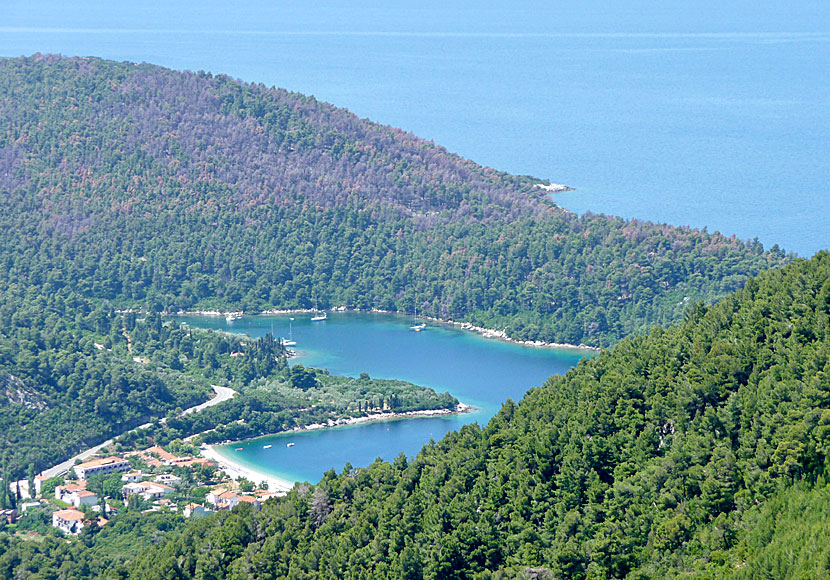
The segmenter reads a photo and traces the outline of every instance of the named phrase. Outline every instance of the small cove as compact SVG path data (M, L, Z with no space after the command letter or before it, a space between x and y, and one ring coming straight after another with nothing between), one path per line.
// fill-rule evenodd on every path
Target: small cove
M564 373L590 352L580 350L531 347L488 338L447 325L430 324L424 332L410 332L411 318L396 314L331 313L325 322L311 322L309 313L244 317L229 324L223 317L201 316L179 316L174 319L195 327L222 330L258 337L272 331L278 336L288 336L290 317L298 355L291 363L329 369L332 374L358 376L364 371L377 378L400 379L431 387L440 392L448 391L465 403L477 407L474 412L457 415L390 420L329 429L278 434L224 446L221 452L239 464L286 480L315 482L329 469L340 471L347 462L355 466L367 465L379 457L389 461L401 452L413 457L424 444L468 423L486 424L508 397L518 401L529 388L540 385L551 375Z

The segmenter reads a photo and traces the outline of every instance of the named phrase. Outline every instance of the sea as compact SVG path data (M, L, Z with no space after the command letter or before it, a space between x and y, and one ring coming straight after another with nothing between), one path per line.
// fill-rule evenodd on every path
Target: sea
M341 470L348 461L355 467L368 465L378 458L391 461L400 453L414 457L423 445L469 423L486 424L507 399L520 400L528 389L540 385L551 375L563 373L594 352L569 348L532 347L489 338L451 325L431 323L421 333L409 330L414 321L412 316L377 313L331 312L324 322L312 322L310 313L272 316L246 316L230 323L222 316L187 316L174 318L177 323L259 337L269 332L278 337L290 337L298 343L292 363L327 369L333 374L356 377L365 372L374 378L400 379L452 394L474 410L463 414L393 420L320 430L286 433L229 444L218 448L221 453L235 462L264 474L290 481L316 482L329 469Z
M570 211L602 213L717 231L808 257L830 245L830 2L823 0L726 0L609 2L425 0L287 2L283 0L153 0L128 2L95 0L31 0L0 5L0 57L53 53L152 63L176 69L203 70L312 95L380 123L402 128L482 165L511 173L531 175L575 188L553 198ZM327 469L415 452L426 442L467 421L485 422L507 397L519 398L526 389L575 365L579 355L501 343L449 328L432 328L418 336L406 332L406 321L330 317L302 340L299 361L343 373L405 379L448 391L481 409L474 415L401 421L295 436L295 446L272 445L268 456L259 441L246 443L244 461L280 476L313 482ZM244 319L233 331L263 334L262 319Z

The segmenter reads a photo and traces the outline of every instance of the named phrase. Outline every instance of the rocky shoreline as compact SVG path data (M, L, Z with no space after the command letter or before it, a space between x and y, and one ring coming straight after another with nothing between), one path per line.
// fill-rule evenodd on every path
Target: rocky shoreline
M440 319L423 315L423 319L438 324L453 326L465 330L478 333L484 337L526 346L599 352L600 348L582 344L557 343L541 341L521 340L510 337L505 330L497 330L476 326L471 323ZM166 313L167 315L188 316L205 316L226 317L230 315L243 315L239 312L207 311L181 311L174 313ZM262 311L255 314L247 314L251 316L281 315L290 314L306 314L319 312L313 309L280 309ZM367 310L353 309L341 306L326 309L331 312L364 312L384 314L405 315L405 313L376 309Z

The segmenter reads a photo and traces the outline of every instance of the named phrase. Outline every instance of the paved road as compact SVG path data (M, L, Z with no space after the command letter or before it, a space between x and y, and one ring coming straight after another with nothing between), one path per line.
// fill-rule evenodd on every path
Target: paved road
M113 439L109 439L101 444L86 450L63 462L41 472L41 475L47 478L55 477L67 473L75 464L78 459L82 461L94 455L102 448L112 444ZM206 402L187 409L182 412L182 415L193 413L228 400L234 397L237 393L233 389L216 385L211 385L216 394L213 398ZM148 427L152 423L146 423L134 429L136 430Z
M186 409L181 415L185 415L203 410L204 409L218 404L231 399L237 394L236 391L228 387L224 387L216 385L211 385L217 395L209 400L199 405Z

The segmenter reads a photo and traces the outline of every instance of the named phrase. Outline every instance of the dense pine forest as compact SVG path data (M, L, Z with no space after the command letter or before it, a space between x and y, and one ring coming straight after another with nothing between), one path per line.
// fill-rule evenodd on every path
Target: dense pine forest
M827 438L830 427L830 253L822 252L810 261L801 260L748 281L745 288L713 306L694 305L680 324L629 339L532 390L517 404L509 400L486 427L471 425L423 448L418 457L328 473L316 486L297 486L286 498L268 501L258 513L245 506L185 526L173 516L155 521L168 532L162 543L132 558L136 546L149 545L151 523L124 522L125 534L135 533L135 546L125 549L110 529L69 544L51 539L41 543L1 537L0 571L8 575L51 574L61 567L63 578L323 578L823 578L829 575L830 548L824 528L829 507Z
M472 322L525 339L606 347L629 334L679 319L689 301L711 302L742 286L748 277L786 260L780 250L764 253L760 244L694 230L594 215L577 216L559 208L537 185L540 181L483 168L405 132L373 123L309 97L203 73L176 72L153 66L41 55L0 61L0 183L6 207L0 218L0 259L9 278L49 293L65 287L91 299L161 311L213 308L254 312L272 308L344 307L398 311Z
M233 578L488 578L498 570L510 570L509 578L528 568L550 570L549 578L746 577L827 577L830 546L819 522L830 507L826 484L830 469L827 441L830 424L830 254L824 251L811 261L800 261L781 271L767 272L715 306L690 308L685 323L628 340L531 391L518 405L509 401L486 427L468 426L423 450L414 461L399 460L328 475L312 490L294 490L287 500L266 505L260 513L231 513L204 522L135 561L131 578L196 577Z
M382 408L451 407L456 399L402 383L331 377L324 372L289 366L277 341L190 331L164 322L163 314L194 309L349 308L412 312L504 330L513 338L612 347L505 407L485 426L471 425L423 448L417 456L330 472L316 485L305 484L255 511L244 505L187 525L177 514L124 514L99 530L87 527L78 541L0 534L0 578L486 578L828 577L830 557L822 528L830 502L826 489L830 337L830 253L807 261L716 233L562 210L532 179L479 166L400 130L375 124L313 98L219 76L95 59L37 55L0 61L0 276L0 477L21 477L148 420L152 428L134 436L164 442L219 426L213 437L243 437L296 426L298 407L312 420ZM178 417L181 409L207 399L215 382L239 389L237 399L195 416ZM313 396L330 406L306 405Z

